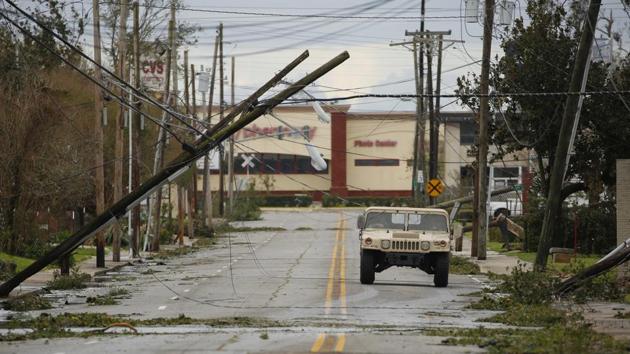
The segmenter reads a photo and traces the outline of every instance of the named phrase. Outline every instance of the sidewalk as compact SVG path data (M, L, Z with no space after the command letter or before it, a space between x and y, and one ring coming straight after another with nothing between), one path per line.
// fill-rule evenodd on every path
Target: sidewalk
M128 250L121 250L121 261L113 263L111 253L108 253L105 258L105 268L96 268L96 258L95 256L78 263L80 273L87 273L92 277L117 269L123 266L131 264L135 261L154 255L150 252L145 252L141 253L142 257L138 258L131 258ZM39 272L30 277L12 291L8 297L18 296L27 293L39 291L50 281L54 279L54 272L60 269L57 267L50 267ZM191 240L187 237L184 237L184 246L191 246L195 240ZM178 248L177 244L161 245L161 249Z
M488 250L486 260L478 260L470 257L471 249L471 239L463 236L463 243L462 252L453 252L453 254L466 258L480 266L481 271L485 273L490 272L497 274L510 274L512 269L520 263L525 265L525 269L529 270L533 269L533 264L519 259L518 258L499 253L494 251Z

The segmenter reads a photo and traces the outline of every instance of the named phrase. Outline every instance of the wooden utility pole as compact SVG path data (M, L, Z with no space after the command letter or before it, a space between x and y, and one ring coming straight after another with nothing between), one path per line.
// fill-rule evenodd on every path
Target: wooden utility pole
M439 126L441 121L440 110L441 109L440 104L441 85L442 65L443 43L444 39L441 33L438 37L437 69L436 88L435 92L436 96L435 98L434 119L434 126L432 132L432 140L434 144L435 156L435 160L436 176L439 175L439 167L438 163L439 149Z
M189 214L188 212L189 230L189 237L194 239L194 223L196 212L197 179L197 170L196 161L191 164L191 181L188 190ZM196 102L195 71L194 66L192 63L190 66L191 73L190 77L191 81L191 104L192 102L191 110L192 116L196 119L197 117L196 112ZM192 121L193 126L198 126L195 121Z
M434 97L428 98L429 118L429 179L433 179L437 178L437 148L436 141L437 136L434 136L435 124ZM427 44L426 57L427 55L427 94L433 94L433 84L432 63L434 43L432 36L427 36L430 40ZM435 204L435 197L429 197L429 204Z
M94 126L95 160L95 194L96 214L99 215L105 210L104 191L103 143L103 132L102 128L103 120L103 98L101 88L95 85L95 122ZM102 72L100 68L101 62L101 49L100 20L99 1L93 0L94 36L94 57L96 64L94 68L95 72L95 78L102 83ZM99 232L96 239L97 258L96 263L96 267L105 267L105 239L103 233Z
M152 230L148 230L148 234L153 237L150 249L153 253L159 251L160 247L161 223L162 189L161 187L156 193L155 202L149 206L153 209L152 223L153 221ZM170 84L172 61L171 47L173 47L175 38L174 39L175 24L172 18L169 23L168 48L166 52L166 60L165 83L163 94L163 104L172 105L172 96L170 93ZM165 111L163 113L161 121L162 124L159 128L153 170L154 175L163 168L164 152L167 131L162 126L168 122L169 118Z
M223 55L223 25L224 24L220 23L219 28L219 60L220 94L219 100L220 120L222 121L224 118L224 78ZM222 149L220 149L219 168L220 172L219 187L219 214L223 217L225 213L224 206L224 165L225 167L224 159L224 155Z
M229 138L228 166L228 191L229 213L233 212L234 198L234 137ZM235 58L233 55L231 58L231 107L235 107L235 88L234 84L235 76Z
M580 95L568 95L561 124L558 141L555 152L555 156L551 172L544 219L537 251L535 266L536 270L545 270L548 253L555 227L560 221L560 213L562 205L561 195L566 163L568 156L573 126L579 115L579 107ZM595 29L602 0L591 0L583 27L571 79L568 90L570 92L584 92L583 82L588 74L586 69L590 58L590 51L592 46Z
M416 103L416 118L414 126L413 160L412 181L412 191L413 197L416 202L420 200L420 191L422 187L422 183L419 183L419 163L418 158L420 142L419 137L421 129L420 121L422 121L423 107L423 99L422 95L423 91L423 83L420 78L419 59L420 58L418 45L421 44L415 41L413 43L414 68L415 84L416 96L417 94Z
M185 220L185 215L189 215L188 210L188 188L184 185L178 187L178 222L179 227L178 234L178 245L184 245L183 237L184 237L186 225ZM187 116L190 112L189 81L188 56L188 51L184 50L184 79L183 83L184 85L183 89L184 97L184 109ZM190 227L189 226L188 233L190 234ZM183 180L182 183L186 183Z
M488 123L490 114L488 93L489 89L489 77L493 22L495 0L486 0L485 8L484 32L480 84L480 92L481 96L480 100L478 148L477 179L478 198L476 208L478 213L477 226L478 245L473 244L472 247L478 246L477 255L478 260L486 260L486 254L487 228L488 219L487 210L488 190L487 165L488 143Z
M125 106L121 104L119 107L119 111L114 123L114 163L113 194L112 196L114 201L120 200L123 195L123 185L124 139L124 123L127 111ZM127 34L128 0L121 0L118 44L117 67L117 75L124 80L128 80L127 63ZM120 248L122 233L121 227L112 227L113 236L112 241L112 260L117 262L120 261ZM126 93L122 87L118 89L118 94L123 98Z
M189 82L190 84L189 77L188 54L188 50L184 50L184 96L185 108L185 112L187 115L190 114L190 103Z
M137 111L133 113L133 118L128 126L133 128L132 142L133 148L133 155L129 157L132 159L132 189L135 190L140 186L140 158L141 160L140 141L141 137L140 132L140 123L141 119L140 115ZM140 39L139 5L137 1L133 3L133 24L134 76L134 87L140 90ZM131 239L132 257L139 257L140 214L140 205L136 205L133 209L131 214L132 218L132 235ZM142 108L142 103L136 98L136 107L138 111Z
M171 48L172 59L171 60L172 67L171 70L172 71L173 105L173 109L177 110L179 103L178 96L179 98L178 85L178 55L177 42L175 39ZM171 19L174 23L175 27L174 37L177 38L176 6L176 1L172 0L171 5ZM169 203L171 203L171 213L169 219L169 224L173 219L174 212L175 208L172 205L172 198L169 197ZM172 195L171 190L171 186L169 182L169 196ZM176 187L177 192L179 195L179 188Z
M424 100L423 93L424 95L424 42L419 42L418 61L418 67L420 87L419 97L416 99L420 100L420 115L416 117L417 119L417 127L418 143L416 147L414 147L416 151L414 167L421 176L422 183L416 183L416 200L422 199L422 205L425 205L426 199L423 197L424 193L424 185L427 181L427 170L425 164L425 136L426 122ZM425 24L424 20L425 14L425 0L421 0L421 15L420 32L424 32L425 28Z
M414 168L412 173L414 196L418 202L424 189L425 176L426 172L424 168L424 129L426 124L424 116L424 93L423 82L424 78L423 71L419 66L423 63L422 61L423 55L418 53L419 46L421 53L425 52L422 49L425 44L428 48L433 48L435 40L439 41L438 78L438 88L440 84L441 64L442 42L463 42L455 40L444 40L442 36L451 34L451 30L447 31L405 31L405 36L412 36L412 40L399 43L391 43L390 46L409 45L413 45L412 49L414 57L414 67L417 99L416 104L416 130L417 132L414 136L414 157ZM439 122L436 122L433 97L429 101L431 130L430 131L430 151L429 178L438 178L438 169L437 165L438 155ZM427 93L432 94L432 60L433 50L427 50L428 73L427 82ZM434 198L431 198L431 204L435 203ZM435 101L439 106L439 98Z
M213 212L212 197L210 182L210 163L207 153L204 157L203 187L204 195L204 222L211 232L213 228L212 223ZM211 126L213 100L214 94L215 78L217 57L218 45L218 37L217 35L215 42L211 77L209 90L207 114L207 124Z

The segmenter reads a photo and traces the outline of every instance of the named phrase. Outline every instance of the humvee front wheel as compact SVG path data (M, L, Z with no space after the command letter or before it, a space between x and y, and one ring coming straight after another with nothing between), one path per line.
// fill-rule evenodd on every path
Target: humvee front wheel
M447 287L448 283L450 253L446 252L440 253L435 253L435 260L434 271L435 269L434 278L434 285L437 287Z
M363 284L373 284L375 278L374 259L375 257L374 252L366 250L361 250L361 254L360 257L361 261L360 266L360 282Z

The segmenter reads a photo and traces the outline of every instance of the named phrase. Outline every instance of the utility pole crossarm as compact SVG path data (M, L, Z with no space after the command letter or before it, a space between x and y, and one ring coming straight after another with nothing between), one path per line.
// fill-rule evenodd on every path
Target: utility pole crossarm
M451 30L445 31L423 31L425 30L417 31L409 31L405 30L405 36L432 36L447 35L451 35Z

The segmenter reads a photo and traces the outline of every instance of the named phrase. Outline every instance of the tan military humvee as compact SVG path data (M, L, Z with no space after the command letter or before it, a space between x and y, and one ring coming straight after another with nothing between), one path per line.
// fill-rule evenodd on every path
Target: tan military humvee
M434 274L434 283L436 287L446 287L448 283L449 264L451 245L451 237L448 213L441 209L394 207L371 207L366 209L363 215L359 216L358 223L361 252L360 279L362 284L372 284L375 279L375 272L381 272L392 266L401 266L418 268L430 274Z

